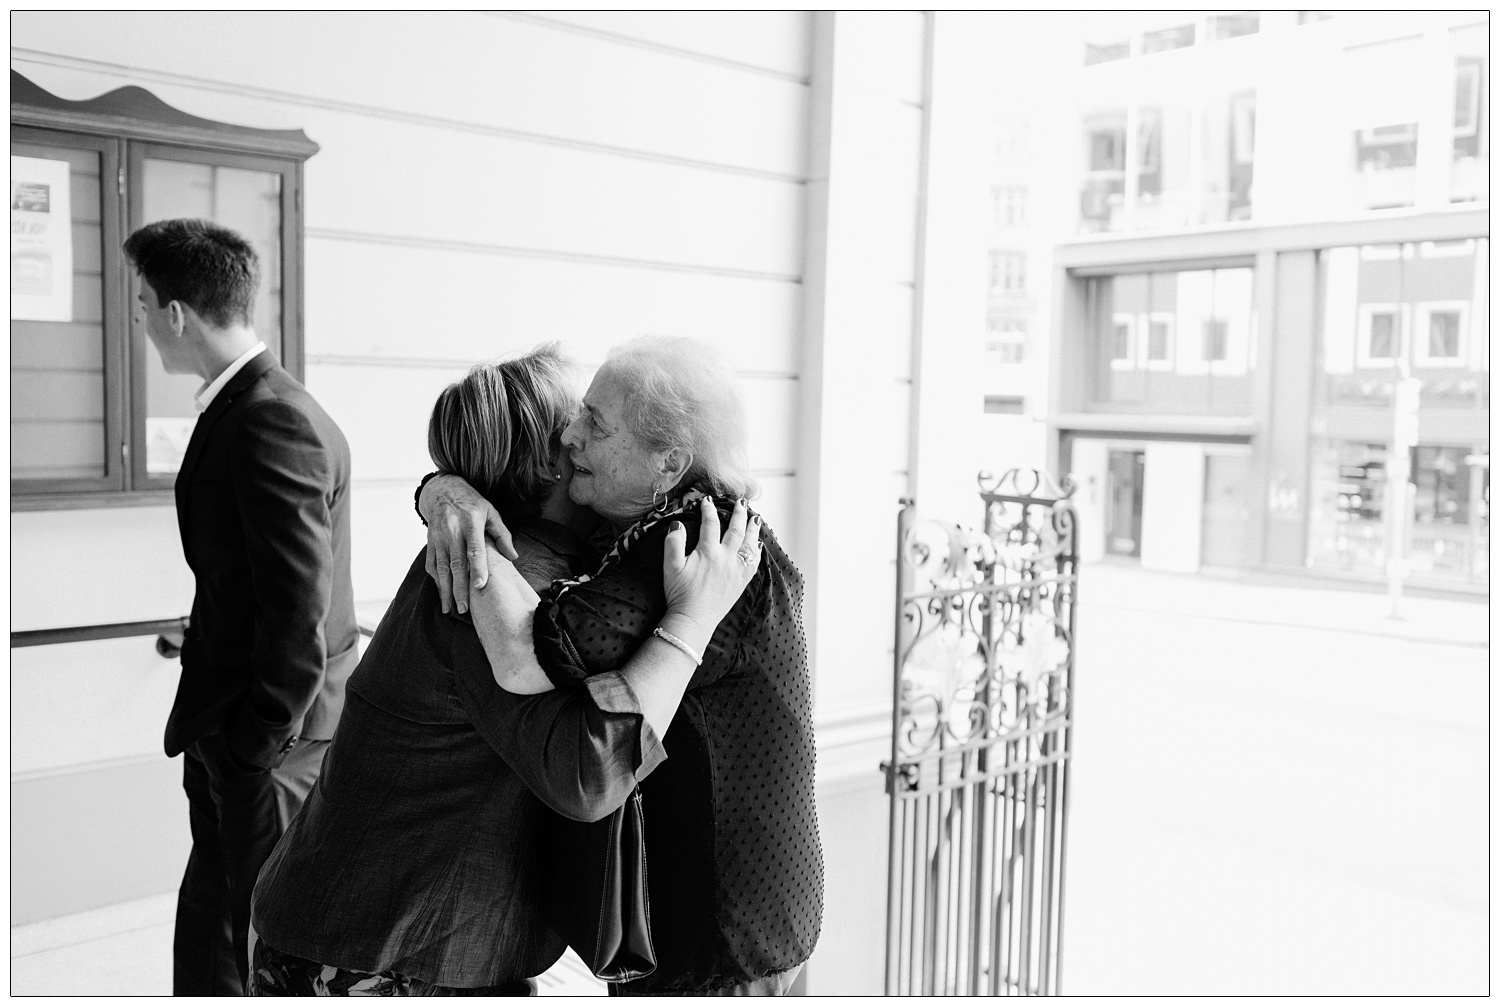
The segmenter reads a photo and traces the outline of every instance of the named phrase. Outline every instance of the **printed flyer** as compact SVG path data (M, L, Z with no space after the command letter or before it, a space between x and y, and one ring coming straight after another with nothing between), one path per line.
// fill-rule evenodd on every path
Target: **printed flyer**
M72 322L72 264L69 165L66 161L11 156L12 247L11 319Z

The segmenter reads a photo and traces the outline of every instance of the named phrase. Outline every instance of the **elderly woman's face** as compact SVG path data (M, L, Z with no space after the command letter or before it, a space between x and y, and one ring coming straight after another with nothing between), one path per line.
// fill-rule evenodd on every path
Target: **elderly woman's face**
M598 372L583 399L583 409L562 435L562 443L569 451L574 471L568 494L574 503L588 507L617 526L625 526L639 519L653 505L653 493L661 468L662 453L649 450L639 442L624 421L624 390L606 366Z

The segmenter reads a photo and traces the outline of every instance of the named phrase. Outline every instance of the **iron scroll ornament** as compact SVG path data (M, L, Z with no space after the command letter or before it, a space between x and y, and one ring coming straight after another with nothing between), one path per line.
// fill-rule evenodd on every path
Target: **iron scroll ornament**
M942 776L944 756L962 757L966 752L1024 743L1056 728L1070 713L1069 685L1073 653L1071 610L1074 592L1075 524L1068 480L1059 485L1043 472L1012 470L999 477L980 472L979 481L985 516L982 531L955 522L911 521L900 542L901 560L910 581L901 598L897 746L903 784L915 788L934 771Z

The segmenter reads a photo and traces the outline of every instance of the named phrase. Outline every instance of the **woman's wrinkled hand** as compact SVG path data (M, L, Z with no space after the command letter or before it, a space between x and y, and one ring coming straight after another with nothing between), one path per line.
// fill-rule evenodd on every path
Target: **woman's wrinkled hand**
M463 479L453 475L441 475L429 480L422 490L418 507L429 524L425 568L436 584L444 614L455 605L460 613L468 612L470 581L475 589L484 588L490 573L486 557L486 539L491 540L500 554L512 559L518 558L510 534L495 508Z
M706 629L710 634L739 598L759 567L761 559L761 518L748 519L748 508L743 500L737 502L721 538L719 515L711 499L706 497L701 501L702 517L697 545L690 555L686 554L687 529L679 522L673 521L665 541L663 562L664 584L668 612Z

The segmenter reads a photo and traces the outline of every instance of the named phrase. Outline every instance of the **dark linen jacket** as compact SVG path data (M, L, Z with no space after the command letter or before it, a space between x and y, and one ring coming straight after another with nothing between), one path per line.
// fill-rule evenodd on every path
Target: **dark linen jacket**
M333 734L344 702L344 685L359 657L350 567L349 450L341 431L300 383L279 366L269 350L261 352L230 379L196 423L175 484L177 514L185 558L195 577L195 596L181 654L182 672L163 740L167 756L174 756L208 733L223 733L232 751L246 762L271 769L281 764L296 738L329 739Z
M350 681L347 707L315 788L259 875L252 907L253 926L272 948L316 962L368 973L392 971L443 986L470 988L530 977L547 970L565 947L540 919L538 830L545 809L533 790L570 818L598 817L621 802L664 755L623 677L604 675L591 685L587 704L575 693L519 697L500 691L472 624L441 612L438 594L419 553ZM522 573L538 590L579 570L584 549L565 528L539 520L513 527ZM570 754L565 773L543 758L549 741Z
M750 585L716 630L663 742L669 757L642 782L651 923L659 967L652 975L625 986L632 993L708 991L794 968L810 957L820 932L824 872L814 799L814 743L807 650L801 615L802 576L766 526L762 562ZM666 610L662 576L663 543L671 519L685 523L690 550L697 542L701 494L692 492L659 516L648 518L622 535L594 575L544 592L533 633L538 659L560 692L574 694L623 664L650 634ZM727 526L730 508L720 505L721 526Z

